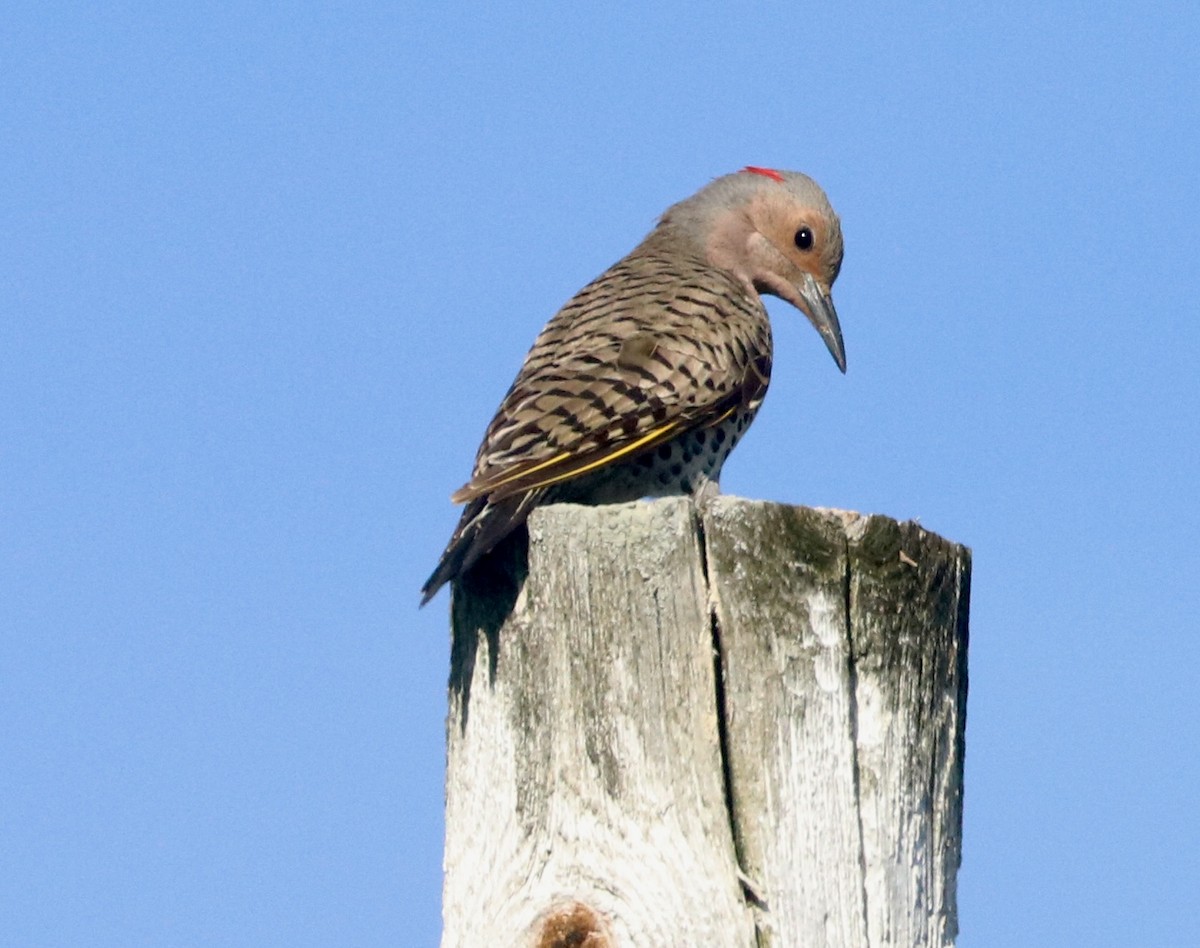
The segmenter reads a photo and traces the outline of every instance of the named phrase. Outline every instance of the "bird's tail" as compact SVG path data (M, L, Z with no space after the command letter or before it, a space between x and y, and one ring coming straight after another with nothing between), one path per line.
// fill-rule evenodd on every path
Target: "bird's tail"
M491 503L485 498L477 498L468 504L436 568L422 587L421 607L427 604L444 584L459 577L482 557L489 552L515 528L522 524L544 491L532 491Z

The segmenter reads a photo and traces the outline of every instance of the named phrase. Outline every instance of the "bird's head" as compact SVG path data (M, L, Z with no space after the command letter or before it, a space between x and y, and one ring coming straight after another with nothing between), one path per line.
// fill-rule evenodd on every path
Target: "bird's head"
M743 171L718 178L693 196L669 208L658 227L687 242L714 265L730 271L758 293L778 296L802 311L819 332L840 369L846 371L844 343L830 291L842 264L843 246L840 222L823 191L812 179L800 173L747 166Z

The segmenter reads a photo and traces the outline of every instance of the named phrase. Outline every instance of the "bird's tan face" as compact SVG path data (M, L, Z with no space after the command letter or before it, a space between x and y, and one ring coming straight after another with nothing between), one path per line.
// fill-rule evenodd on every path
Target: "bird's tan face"
M832 212L806 205L791 199L786 189L780 186L777 194L764 193L751 203L746 211L753 229L766 240L786 263L781 264L769 256L760 262L765 265L776 263L786 274L791 282L795 282L799 273L810 273L827 294L838 274L842 259L842 241L839 222Z
M714 228L709 259L734 271L758 291L782 298L803 312L821 335L839 368L845 372L844 342L831 296L831 287L839 272L842 259L842 241L839 221L828 207L814 207L795 199L787 187L781 184L774 186L768 185L745 206Z

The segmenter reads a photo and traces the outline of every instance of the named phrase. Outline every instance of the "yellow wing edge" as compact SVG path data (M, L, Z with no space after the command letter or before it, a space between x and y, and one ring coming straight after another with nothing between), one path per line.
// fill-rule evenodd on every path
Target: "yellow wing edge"
M570 462L574 456L567 451L530 467L517 467L492 478L476 483L468 483L451 495L451 502L462 503L484 495L494 495L489 499L498 500L519 490L536 490L581 475L614 462L634 452L664 440L684 426L681 421L674 421L649 432L629 443L584 463L573 465L530 482L529 477L549 468ZM502 489L507 486L512 489L506 491ZM587 459L585 455L577 460Z

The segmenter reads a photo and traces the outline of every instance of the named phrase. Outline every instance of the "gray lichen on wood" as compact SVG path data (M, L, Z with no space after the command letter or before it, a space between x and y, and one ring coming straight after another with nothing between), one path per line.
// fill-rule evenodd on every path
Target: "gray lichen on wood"
M911 524L720 497L699 515L687 499L595 508L556 506L536 511L530 522L526 578L524 548L501 553L487 574L456 591L449 720L443 945L493 944L693 945L946 945L955 935L954 879L959 859L969 553ZM593 920L573 935L565 927L575 918Z

